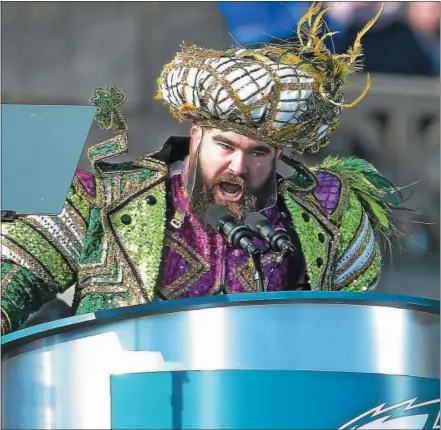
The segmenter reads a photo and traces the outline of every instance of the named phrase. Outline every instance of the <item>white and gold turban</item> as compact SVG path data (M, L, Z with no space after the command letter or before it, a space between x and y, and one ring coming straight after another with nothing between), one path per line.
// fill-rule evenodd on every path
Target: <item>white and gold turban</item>
M332 54L325 46L325 39L336 33L325 33L323 16L330 8L321 10L321 3L314 3L298 23L297 34L298 41L279 45L266 45L252 49L207 50L196 46L183 46L173 61L166 65L158 81L158 97L168 104L173 115L179 120L190 119L199 124L237 132L263 141L277 148L292 148L296 153L315 152L329 143L330 136L337 127L343 107L351 107L358 103L368 92L370 85L369 74L366 88L357 100L349 104L344 104L343 89L347 76L361 69L359 59L362 55L361 38L374 24L382 12L382 7L374 18L359 33L352 48L345 54Z

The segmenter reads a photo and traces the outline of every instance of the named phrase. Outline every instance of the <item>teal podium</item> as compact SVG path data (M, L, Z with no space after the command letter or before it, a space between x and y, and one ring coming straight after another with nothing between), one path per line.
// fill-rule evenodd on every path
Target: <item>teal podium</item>
M160 302L74 317L22 330L2 337L2 429L404 429L440 429L440 303L435 300L370 293L293 292L247 294Z

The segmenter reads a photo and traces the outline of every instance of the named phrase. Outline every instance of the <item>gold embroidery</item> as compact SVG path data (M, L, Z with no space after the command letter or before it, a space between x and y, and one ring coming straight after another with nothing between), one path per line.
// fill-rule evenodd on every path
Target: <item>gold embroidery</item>
M168 174L168 166L163 162L152 158L152 156L159 153L162 149L161 149L152 153L147 156L143 156L136 159L133 162L134 165L140 166L148 169L155 173L159 174L159 176L166 175Z
M94 204L94 197L90 195L87 191L85 187L81 182L79 178L75 175L73 179L72 186L74 190L75 194L77 194L83 201L87 202L88 206L90 207L93 202ZM96 192L96 184L95 186L95 194ZM95 182L95 177L94 179L94 184Z
M248 258L246 262L240 266L236 268L235 272L235 276L244 287L247 292L256 292L256 287L254 279L254 264L252 258ZM265 268L268 264L275 263L278 257L278 255L274 253L269 254L265 255L261 258L262 267Z
M99 275L112 275L116 258L115 245L110 243L114 242L113 238L104 231L103 234L103 240L102 244L103 246L101 258L100 262L91 263L87 263L87 265L81 265L80 272L82 281L82 285L86 285L88 278L96 277Z
M118 272L119 278L123 280L123 283L115 283L109 282L109 278L105 279L101 279L97 278L90 280L90 284L87 285L78 289L78 293L81 299L88 294L99 293L126 293L130 291L130 285L137 282L133 275L130 267L123 261L121 261L121 265ZM133 305L145 303L144 295L133 294L131 302ZM110 266L105 266L108 271Z
M10 240L7 236L2 236L3 245L7 247L14 253L18 256L21 261L17 261L16 263L25 267L29 267L40 278L47 283L52 285L56 284L55 280L49 272L48 269L44 268L41 264L37 259Z
M81 286L82 294L94 292L131 292L133 295L133 304L145 303L142 283L135 277L131 267L119 243L115 240L113 231L109 223L109 215L113 209L126 203L138 192L147 192L158 179L162 175L154 174L146 181L141 183L139 179L140 172L135 172L134 178L130 181L129 186L130 190L121 191L121 172L107 172L102 174L108 181L107 191L103 184L103 181L99 181L99 185L102 205L101 219L103 231L102 238L102 254L100 262L85 265L81 269L81 276L84 280ZM109 278L93 279L99 275L113 275L115 259L119 261L119 270L117 275L117 279L121 279L121 272L122 276L123 285L105 284ZM98 286L89 283L103 282L104 284ZM148 160L144 160L145 164L151 166L152 162ZM114 277L110 277L113 283L116 279Z
M366 235L362 242L352 255L340 269L336 272L335 277L336 278L340 277L344 273L361 257L369 246L369 242L373 239L375 241L374 234L370 226L366 214L361 218L361 222L350 244L347 248L346 251L353 247L361 234L363 227L366 227ZM372 246L372 253L376 244L375 243Z
M337 290L338 291L344 288L352 282L356 280L359 276L369 268L375 259L377 255L378 250L374 248L374 250L371 254L366 262L357 270L352 273L346 278L332 288L333 290Z
M211 267L209 263L174 232L172 233L166 232L165 237L165 246L168 246L172 251L180 256L189 266L189 270L170 284L159 288L159 291L165 296L172 299L177 297L189 288L188 282L191 280L192 284L197 282L210 271ZM219 281L217 281L217 285L215 284L212 289L213 290L220 287Z
M113 265L115 257L115 251L113 247L109 246L110 237L103 234L102 241L102 250L101 259L98 261L81 265L80 269L83 277L88 278L86 277L102 274L107 274L108 270L107 265Z
M57 217L53 217L52 219L54 223L62 232L69 243L70 247L71 247L75 250L77 254L80 254L82 249L82 244L75 235L72 230L67 227L65 222ZM85 233L85 227L84 229L79 225L78 221L78 214L75 223L77 223L79 232L78 232L84 239ZM47 228L46 231L47 233Z
M43 235L45 239L51 243L58 253L62 254L68 261L70 266L75 269L78 267L76 260L69 252L63 252L62 248L67 247L62 242L57 240L54 236L43 224L39 222L35 219L30 217L26 217L21 219L22 222L30 226L34 229L40 231ZM59 221L56 217L52 217L52 219L62 232L69 240L71 238L67 234L67 229L63 223Z
M128 149L127 133L123 132L107 140L95 145L91 146L88 150L88 156L94 168L95 169L100 172L99 165L99 161L108 158L114 157L126 153ZM100 152L99 150L104 149L109 146L114 144L116 145L116 149L109 151ZM97 151L99 153L94 155L90 155L93 151Z
M7 325L6 330L1 334L3 335L12 331L12 323L10 318L7 312L2 308L1 309L2 315L4 316L4 320Z
M266 72L267 80L273 84L270 91L265 94L265 88L261 88L258 82L250 75L253 85L258 88L251 104L248 98L241 98L239 89L234 90L232 84L226 75L245 68L249 63L243 56L232 52L210 51L215 57L206 57L206 52L196 47L190 47L183 50L177 63L177 59L165 66L159 82L161 88L158 97L162 98L165 90L168 95L165 99L168 103L172 114L179 120L191 118L198 123L223 129L230 129L266 142L275 147L281 147L296 141L296 148L307 147L312 145L317 137L318 118L311 118L293 125L285 123L283 128L274 127L274 122L281 122L276 119L279 112L279 104L273 102L280 99L282 92L295 91L312 91L317 89L318 85L309 74L297 68L285 65L284 68L295 74L296 82L286 82L287 77L279 74L281 68L269 60L256 62L256 65ZM190 69L196 69L200 72L205 73L212 82L205 87L205 80L201 86L201 92L195 87L190 86L200 100L197 107L193 105L193 101L179 93L179 89L169 83L170 71L175 70L181 70L184 63L183 73L179 80L186 83ZM229 121L219 119L201 106L221 105L225 100L231 100L231 106L237 108L228 111L227 115L234 111L234 118ZM270 106L264 121L256 125L252 112L266 105ZM294 119L298 119L305 111L298 108L297 104L290 103L290 108L293 109ZM314 105L312 94L306 100L299 98L295 100L308 106ZM220 92L215 90L220 84L228 99L218 100ZM216 60L229 55L225 63L215 65ZM335 112L335 107L331 107L331 112ZM313 111L309 108L309 117Z
M348 207L349 203L349 199L350 189L348 181L344 176L337 175L333 173L340 181L341 185L340 192L340 196L338 201L337 206L333 212L332 211L331 217L335 223L340 223L342 216L346 211Z

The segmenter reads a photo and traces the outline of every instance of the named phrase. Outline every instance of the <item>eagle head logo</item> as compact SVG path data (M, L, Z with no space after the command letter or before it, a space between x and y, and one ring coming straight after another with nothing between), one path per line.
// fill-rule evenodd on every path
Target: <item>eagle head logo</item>
M338 429L374 429L378 430L389 429L440 429L440 399L436 399L418 403L418 398L414 398L394 405L389 406L385 403L381 404L366 412L360 415L343 425Z

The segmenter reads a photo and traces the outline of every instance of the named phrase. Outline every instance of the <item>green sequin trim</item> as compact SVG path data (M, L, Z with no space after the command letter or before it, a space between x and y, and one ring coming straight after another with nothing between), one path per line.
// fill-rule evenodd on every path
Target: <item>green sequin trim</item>
M363 214L363 210L360 202L354 192L350 192L349 201L348 207L345 212L343 216L342 221L340 225L341 239L337 254L337 261L341 258L351 243L354 237L361 222Z
M56 282L62 286L70 286L75 280L75 274L63 258L61 252L52 246L48 240L22 221L18 220L12 223L8 223L4 228L7 237L11 238L19 245L47 268Z
M81 300L77 309L74 315L79 315L83 314L96 312L104 310L112 309L122 307L118 300L122 300L125 302L129 300L129 293L93 293L86 296Z
M112 182L112 180L111 179L107 177L102 177L104 178L101 178L102 185L105 191L105 193L108 193L109 187L109 186Z
M104 286L113 285L120 285L121 281L116 280L117 277L120 269L119 266L118 261L115 260L113 267L113 271L109 273L101 274L97 278L98 280L94 281L94 285L100 286L100 285ZM113 282L112 279L116 279Z
M345 287L340 291L351 291L360 292L365 291L371 286L374 281L378 279L381 273L382 261L381 253L380 248L378 243L376 243L375 248L375 256L371 264L360 276Z
M12 331L12 327L10 318L7 312L3 309L1 309L1 335L3 336L10 333Z
M70 188L68 194L68 199L72 204L75 209L80 213L82 218L86 221L87 221L90 213L90 205L86 203L84 199L82 198L77 194L76 194L72 188Z
M289 192L285 192L285 204L291 216L292 223L294 228L298 234L304 256L310 284L312 290L322 290L322 285L321 278L326 267L328 255L328 246L330 239L329 235L321 226L315 217L304 209L294 200L290 196ZM307 214L308 222L303 218L302 214ZM320 241L319 234L323 236L323 242ZM319 259L321 259L321 264L318 264Z
M1 265L1 280L4 280L6 276L12 269L12 265L4 262L2 262Z
M148 180L152 178L153 173L152 171L148 169L144 169L141 174L141 181L143 181L143 182Z
M90 159L94 159L99 155L107 154L107 153L118 150L120 146L118 143L111 143L111 144L100 147L95 148L91 148L89 152L89 157Z
M100 88L96 88L89 102L92 106L96 106L97 110L94 118L97 123L102 129L109 130L113 128L117 130L125 130L127 129L125 120L120 110L121 107L126 99L125 92L111 85L106 88L108 89Z
M165 232L166 206L165 197L165 185L162 184L154 189L150 189L130 202L119 211L111 215L111 221L116 231L122 246L135 266L147 293L149 300L153 299L163 251L163 243ZM152 195L156 198L156 204L150 206L145 199ZM121 218L125 215L131 218L128 225L122 223Z
M133 182L134 178L134 174L128 174L124 175L120 183L120 190L123 194L126 190L127 187L128 189L128 183Z
M147 169L143 169L141 172L127 173L121 176L120 189L121 192L125 193L129 192L130 187L140 182L144 182L151 179L153 174L151 170Z
M46 284L34 276L26 268L20 268L7 286L1 298L1 306L6 312L11 320L12 330L16 330L19 326L25 322L32 313L37 311L44 304L54 299L59 291L54 287ZM2 274L3 272L3 263L2 265Z
M103 228L101 220L101 211L99 208L93 207L90 213L89 224L88 232L84 242L83 252L80 256L79 260L79 264L84 265L93 263L100 262L102 255L103 250L102 246Z
M142 167L134 165L132 161L128 162L116 163L98 162L97 164L99 167L101 172L106 173L119 172L123 173L129 171L139 171Z
M105 274L100 275L100 279L101 278L105 279L112 278L116 277L119 271L119 265L117 260L115 260L113 266L113 272Z

